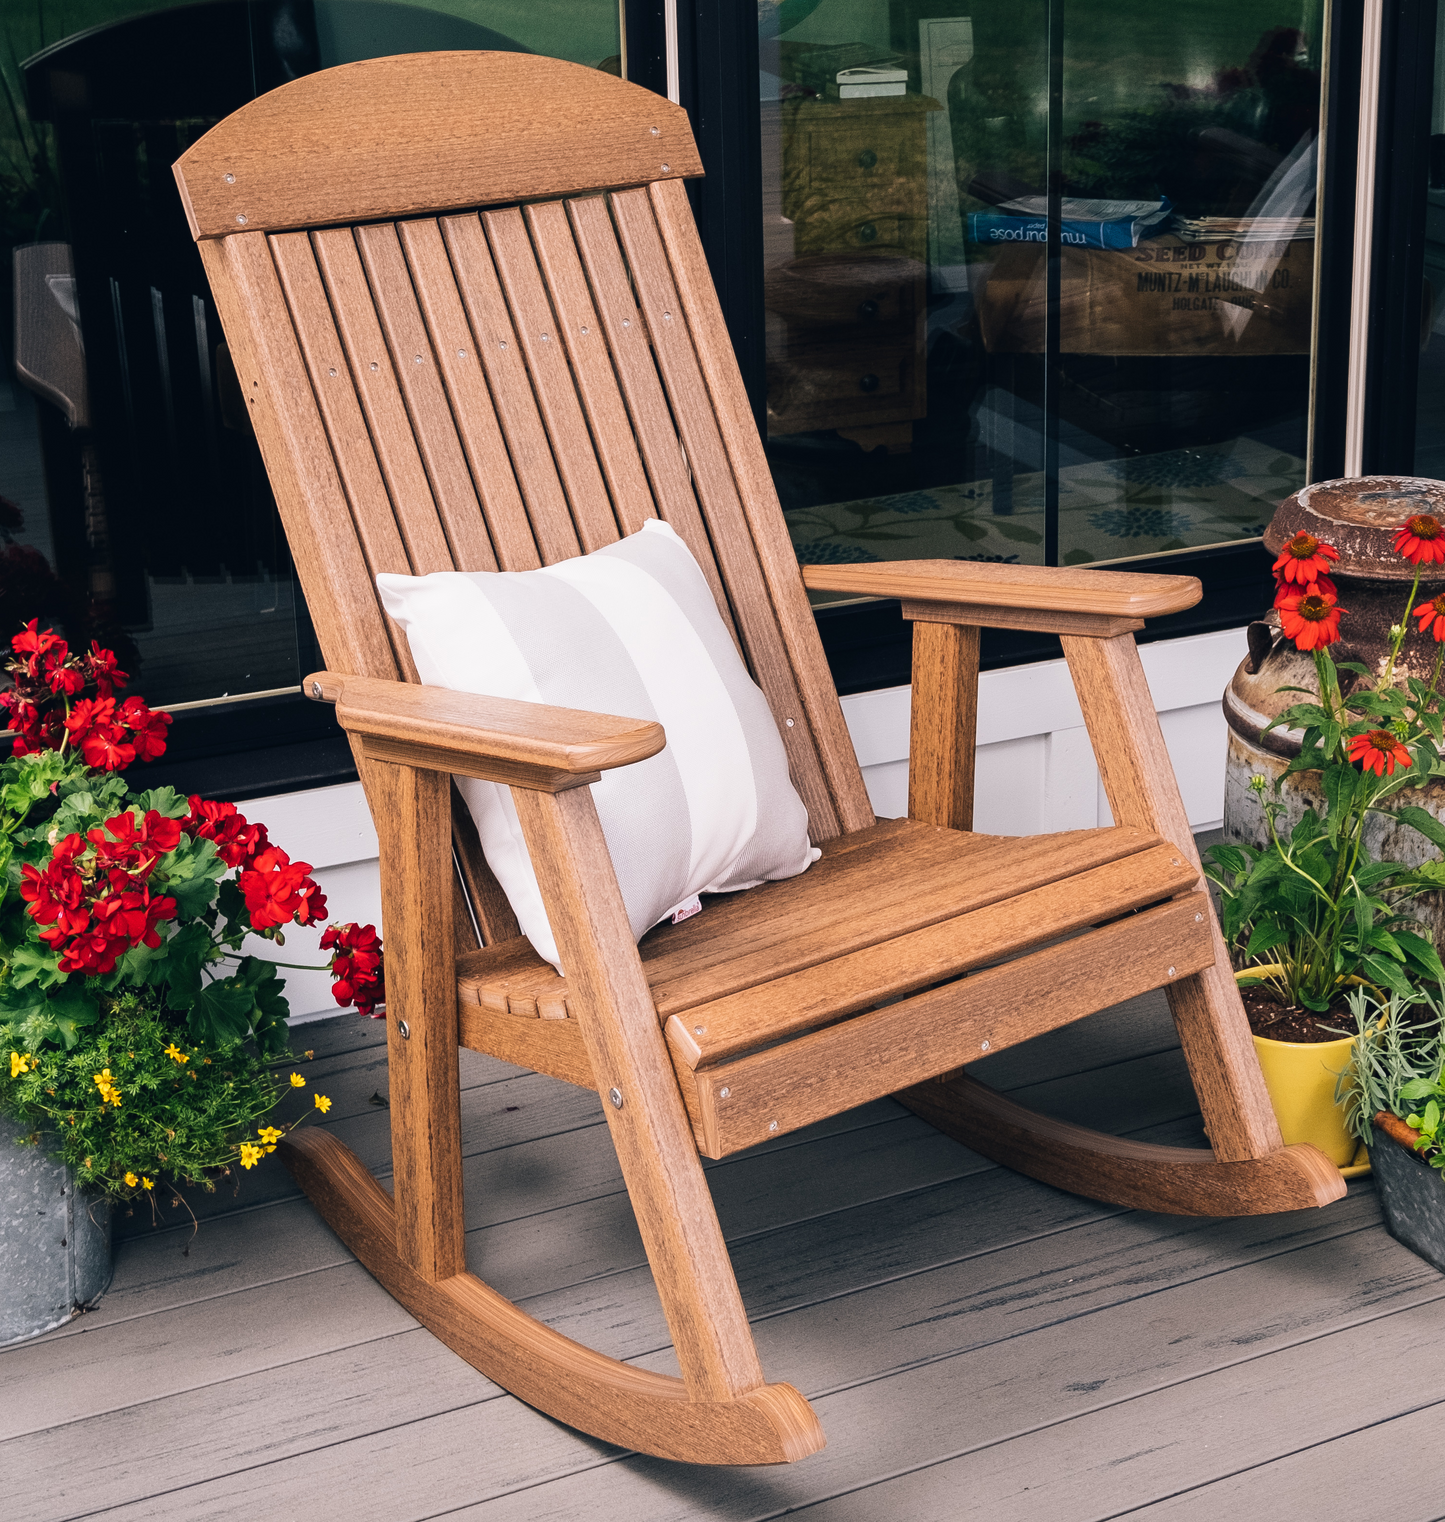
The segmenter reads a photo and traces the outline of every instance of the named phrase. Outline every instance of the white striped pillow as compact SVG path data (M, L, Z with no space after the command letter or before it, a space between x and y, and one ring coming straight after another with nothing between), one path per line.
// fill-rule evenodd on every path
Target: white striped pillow
M738 890L802 872L819 854L809 843L806 811L789 778L784 748L766 699L746 671L693 554L668 525L652 519L638 533L587 555L528 572L435 573L422 577L382 574L376 578L385 609L406 633L419 676L430 686L660 721L667 734L666 749L641 763L605 772L592 789L633 932L637 937L702 893ZM508 787L460 777L456 781L477 825L486 857L536 951L556 967L558 955Z

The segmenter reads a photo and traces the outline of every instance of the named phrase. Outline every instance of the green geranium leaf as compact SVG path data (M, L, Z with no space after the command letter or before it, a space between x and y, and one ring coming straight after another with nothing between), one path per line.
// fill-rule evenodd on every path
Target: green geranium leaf
M187 1026L196 1040L209 1045L228 1045L243 1039L250 1029L256 1004L253 990L234 979L213 981L198 991L187 1013Z

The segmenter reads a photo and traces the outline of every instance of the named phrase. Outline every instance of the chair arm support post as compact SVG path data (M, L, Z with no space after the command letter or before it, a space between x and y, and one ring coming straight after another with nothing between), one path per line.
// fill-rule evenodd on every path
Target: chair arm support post
M387 955L387 1039L397 1253L404 1263L428 1283L445 1280L465 1269L459 1102L450 780L444 773L397 765L374 764L367 768L367 790L379 838L383 917Z
M665 732L656 722L458 692L408 683L317 672L305 678L304 691L315 700L334 702L339 724L360 743L363 754L372 760L473 777L551 793L598 781L601 771L646 759L666 746Z
M908 787L908 818L957 830L972 829L980 634L978 626L914 622Z
M581 788L554 794L514 787L517 811L570 988L576 989L582 1035L604 1100L603 1107L692 1401L732 1400L760 1387L764 1377L687 1116L590 791Z
M1200 871L1199 888L1205 888L1199 857L1134 639L1126 633L1111 639L1064 636L1062 643L1115 822L1147 830L1172 843ZM1169 986L1167 993L1213 1149L1220 1162L1263 1158L1284 1144L1253 1049L1248 1023L1216 918L1210 914L1216 956L1212 967Z

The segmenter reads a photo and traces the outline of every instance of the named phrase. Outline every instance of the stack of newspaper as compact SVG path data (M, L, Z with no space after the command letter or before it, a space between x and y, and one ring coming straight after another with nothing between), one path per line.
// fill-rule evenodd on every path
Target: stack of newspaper
M1061 204L1061 244L1099 249L1126 249L1136 246L1141 237L1152 236L1173 211L1168 198L1150 201L1125 201L1064 197ZM1046 242L1048 198L1041 194L1031 194L998 201L996 212L968 215L968 239L977 243Z
M1315 218L1308 216L1286 217L1243 216L1239 217L1212 216L1200 217L1178 216L1170 229L1181 238L1191 242L1206 242L1218 240L1231 240L1245 242L1281 242L1293 239L1313 239L1315 235Z

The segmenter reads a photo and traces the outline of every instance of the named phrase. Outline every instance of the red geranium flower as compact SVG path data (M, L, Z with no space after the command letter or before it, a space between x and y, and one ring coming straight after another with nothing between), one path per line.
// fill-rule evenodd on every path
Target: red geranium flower
M243 866L269 845L266 828L258 824L250 824L230 802L202 800L197 794L189 797L190 812L182 827L195 838L212 840L216 845L218 855L229 867Z
M1411 516L1394 534L1393 548L1405 558L1417 566L1423 563L1445 563L1445 529L1435 517L1427 514Z
M325 899L316 883L309 876L311 866L303 862L293 863L280 847L269 846L255 857L250 867L241 873L238 882L245 899L253 929L260 930L279 927L291 923L306 925L326 918Z
M1420 633L1431 632L1437 642L1445 642L1445 593L1419 605L1414 610L1414 614L1420 621Z
M1272 569L1278 579L1306 586L1328 572L1330 562L1339 559L1338 551L1332 546L1302 531L1284 545Z
M1282 600L1278 605L1284 632L1302 652L1325 647L1339 639L1339 617L1344 610L1338 607L1333 596L1320 595L1312 587Z
M1371 731L1352 737L1349 742L1349 755L1351 760L1360 762L1364 770L1373 772L1377 775L1392 775L1396 767L1407 768L1413 764L1409 752L1392 732L1381 729Z
M348 923L329 927L323 934L319 942L321 950L334 950L329 967L337 977L332 986L333 996L341 1006L354 1005L359 1013L378 1019L377 1009L385 1000L383 953L380 939L374 927Z
M1278 608L1282 607L1287 599L1314 593L1330 598L1337 598L1337 587L1330 577L1323 575L1302 586L1283 580L1278 580L1274 606Z

